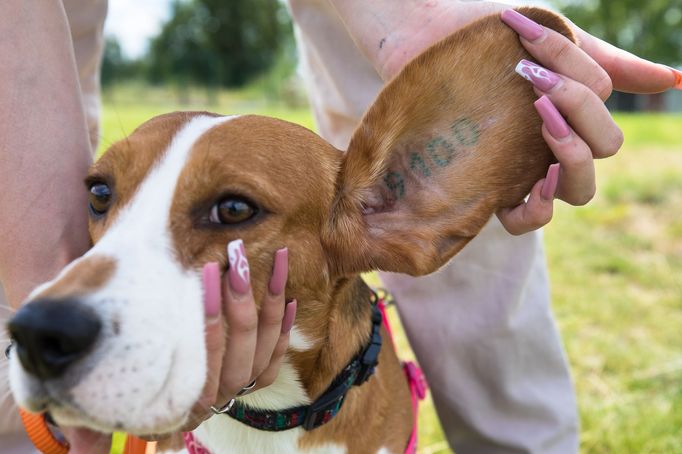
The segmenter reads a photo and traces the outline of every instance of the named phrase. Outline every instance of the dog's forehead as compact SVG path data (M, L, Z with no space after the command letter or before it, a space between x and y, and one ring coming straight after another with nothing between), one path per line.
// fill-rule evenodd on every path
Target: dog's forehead
M333 189L341 158L341 153L312 132L302 127L282 120L254 115L245 115L215 126L202 135L194 145L178 183L178 192L196 194L199 190L211 191L213 186L207 183L207 178L213 184L231 184L244 186L244 190L253 190L276 197L292 197L298 192L306 196L295 196L311 202L318 196L326 197L330 194L321 194Z
M270 179L273 184L304 185L308 183L326 185L336 179L341 157L341 153L312 132L300 126L282 120L254 115L236 116L231 121L220 122L196 138L187 151L182 177L193 177L197 174L209 174L217 172L230 172L232 176L249 174ZM206 112L177 112L156 117L139 126L130 136L112 145L105 155L91 167L90 175L106 175L114 178L118 206L126 205L141 183L165 156L177 135L191 120L201 116L220 117Z

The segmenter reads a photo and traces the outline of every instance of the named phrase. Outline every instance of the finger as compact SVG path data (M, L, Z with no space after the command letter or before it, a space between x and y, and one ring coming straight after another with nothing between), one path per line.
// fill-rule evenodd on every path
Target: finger
M257 343L252 374L251 378L257 378L268 366L281 333L282 321L285 305L284 292L286 284L288 269L288 248L282 248L275 253L272 276L258 317L258 326Z
M612 89L612 82L607 72L585 52L566 37L555 31L542 26L513 10L504 10L501 16L502 20L519 34L521 42L528 52L544 66L558 73L562 74L587 86L604 101L610 96Z
M545 140L561 165L556 197L573 205L583 205L593 198L596 189L595 184L595 172L592 152L589 147L568 125L561 114L546 96L543 96L534 104L543 121L542 133Z
M209 406L220 404L216 402L220 378L219 371L221 370L225 341L224 319L221 314L221 277L218 263L212 262L205 265L203 269L202 276L204 291L205 331L205 341L207 357L207 363L206 381L200 398L192 409L188 424L200 424L209 414Z
M672 88L682 91L682 73L672 68L645 60L593 36L573 24L580 43L580 47L588 54L608 73L612 80L614 88L620 91L632 93L657 93Z
M231 398L243 387L251 381L251 374L257 341L258 319L257 310L251 289L249 267L242 240L235 240L228 244L229 267L223 288L224 309L227 323L227 337L221 372L220 389L218 395L224 398Z
M605 105L597 95L584 85L564 76L559 75L527 60L521 60L516 68L518 74L531 81L539 95L546 94L576 132L588 145L594 158L602 158L612 156L619 150L623 143L623 133L614 121Z
M285 312L280 331L281 332L274 349L269 364L263 372L259 375L256 390L271 385L279 374L279 370L284 359L289 344L290 332L294 322L297 309L297 302L294 300L286 304Z
M539 181L533 186L527 201L522 203L515 207L511 208L503 208L497 212L498 218L507 231L514 235L520 235L537 229L545 225L551 221L553 214L553 200L557 187L559 175L559 164L552 164L549 168L546 178Z
M671 88L682 90L682 73L672 68L645 60L601 40L591 35L578 27L569 20L564 18L572 27L576 35L580 47L598 67L602 68L611 80L611 86L620 91L636 93L652 93L661 92ZM563 59L564 55L576 57L575 46L569 45L570 40L551 30L541 26L530 19L513 10L504 10L501 19L520 34L525 48L544 65L584 83L587 82L573 74L552 66L549 62L544 60L542 45L545 38L549 38L554 55ZM602 74L594 73L598 94L605 100L608 86ZM570 66L573 61L566 61L564 67ZM586 84L592 88L591 84Z
M221 370L225 341L224 320L221 313L221 277L218 263L212 262L204 266L202 272L202 279L204 294L205 326L204 330L207 359L206 381L199 400L193 406L186 422L181 431L190 431L194 429L210 416L210 405L221 405L217 401L218 388L220 383L220 376L218 372ZM158 440L166 435L156 435L142 437L148 440Z

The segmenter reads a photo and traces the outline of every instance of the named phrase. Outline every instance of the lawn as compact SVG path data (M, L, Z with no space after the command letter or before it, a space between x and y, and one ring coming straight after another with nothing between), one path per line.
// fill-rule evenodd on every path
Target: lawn
M578 395L582 425L582 453L682 453L682 270L682 116L636 115L618 115L617 120L626 135L625 145L617 157L597 163L598 194L588 206L576 208L557 202L554 221L545 229L547 253L552 283L553 305L571 365ZM156 114L178 109L174 95L141 87L133 87L105 99L102 140L103 147L129 133L141 122ZM205 105L202 93L192 93L190 109L212 110L224 113L259 113L287 119L313 128L312 118L305 108L288 109L253 100L243 94L222 93L212 105ZM427 403L421 417L420 453L449 453L431 404Z

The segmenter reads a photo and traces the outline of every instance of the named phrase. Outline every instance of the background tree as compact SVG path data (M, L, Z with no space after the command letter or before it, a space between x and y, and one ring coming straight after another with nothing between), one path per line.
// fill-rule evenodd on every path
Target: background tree
M105 45L103 55L101 71L101 81L102 85L105 89L109 87L114 83L133 78L140 74L141 70L141 62L132 60L126 58L122 51L120 44L116 38L112 36L107 36L105 40Z
M171 79L183 83L192 82L212 86L238 87L265 71L273 64L282 44L291 33L291 27L283 5L277 0L175 0L171 8L171 17L157 37L152 40L149 58L150 65L149 74L153 82Z
M675 66L682 64L682 0L555 0L554 3L561 8L562 12L579 26L589 32L615 45L648 59Z

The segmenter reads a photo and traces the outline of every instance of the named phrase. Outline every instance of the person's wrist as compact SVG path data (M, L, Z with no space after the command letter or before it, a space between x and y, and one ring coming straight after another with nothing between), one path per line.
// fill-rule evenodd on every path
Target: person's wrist
M432 6L428 3L420 2L413 4L411 9L399 17L395 17L391 27L391 31L386 37L383 46L376 46L365 53L383 80L387 81L394 77L408 62L437 42L455 32L471 22L488 15L500 12L511 6L494 2L482 1L459 1L437 3Z

